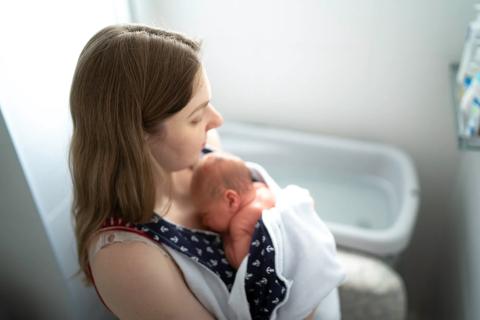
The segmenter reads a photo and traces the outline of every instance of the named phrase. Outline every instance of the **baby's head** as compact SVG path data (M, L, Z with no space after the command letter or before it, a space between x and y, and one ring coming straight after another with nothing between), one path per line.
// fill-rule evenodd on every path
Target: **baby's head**
M191 185L191 193L193 202L202 218L203 224L216 232L227 232L231 217L246 203L250 202L255 196L255 189L253 188L250 171L243 160L230 154L223 152L213 152L203 157L194 168Z

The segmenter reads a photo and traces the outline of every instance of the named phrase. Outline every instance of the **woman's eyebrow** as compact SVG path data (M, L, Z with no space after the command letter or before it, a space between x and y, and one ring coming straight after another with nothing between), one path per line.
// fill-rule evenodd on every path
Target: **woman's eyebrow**
M200 109L205 107L209 104L210 100L209 100L205 102L204 102L195 108L190 114L187 118L191 117L192 115Z

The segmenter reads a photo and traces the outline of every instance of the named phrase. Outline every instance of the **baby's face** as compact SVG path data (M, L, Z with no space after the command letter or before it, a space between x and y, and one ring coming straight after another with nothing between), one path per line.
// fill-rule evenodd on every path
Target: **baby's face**
M205 226L214 231L220 233L228 232L229 225L231 219L228 208L224 202L220 200L210 201L210 203L200 211L202 222Z

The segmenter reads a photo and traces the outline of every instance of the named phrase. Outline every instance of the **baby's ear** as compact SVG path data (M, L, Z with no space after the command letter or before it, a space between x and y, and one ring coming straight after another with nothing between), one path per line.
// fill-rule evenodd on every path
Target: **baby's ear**
M231 189L229 189L225 191L225 197L227 201L228 208L232 211L235 212L239 210L240 204L240 197L237 192Z

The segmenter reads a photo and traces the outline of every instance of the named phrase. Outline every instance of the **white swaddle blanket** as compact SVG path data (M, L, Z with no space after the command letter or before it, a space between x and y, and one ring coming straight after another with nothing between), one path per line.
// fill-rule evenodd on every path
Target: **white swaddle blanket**
M346 276L336 258L336 250L333 236L315 212L312 199L308 191L296 186L291 186L281 189L262 167L257 164L248 162L247 164L256 179L265 182L275 195L277 205L273 208L264 210L262 216L263 222L271 238L275 251L275 270L278 277L286 284L287 289L285 299L278 304L271 314L270 320L282 320L303 319L319 306L318 313L329 315L333 319L340 319L338 307L338 301L333 300L333 304L328 302L326 298L330 295L336 294L336 289ZM180 267L190 288L202 304L218 319L251 319L248 302L245 290L245 280L248 260L248 256L243 260L237 272L231 292L229 293L222 280L208 269L175 250L165 246Z

